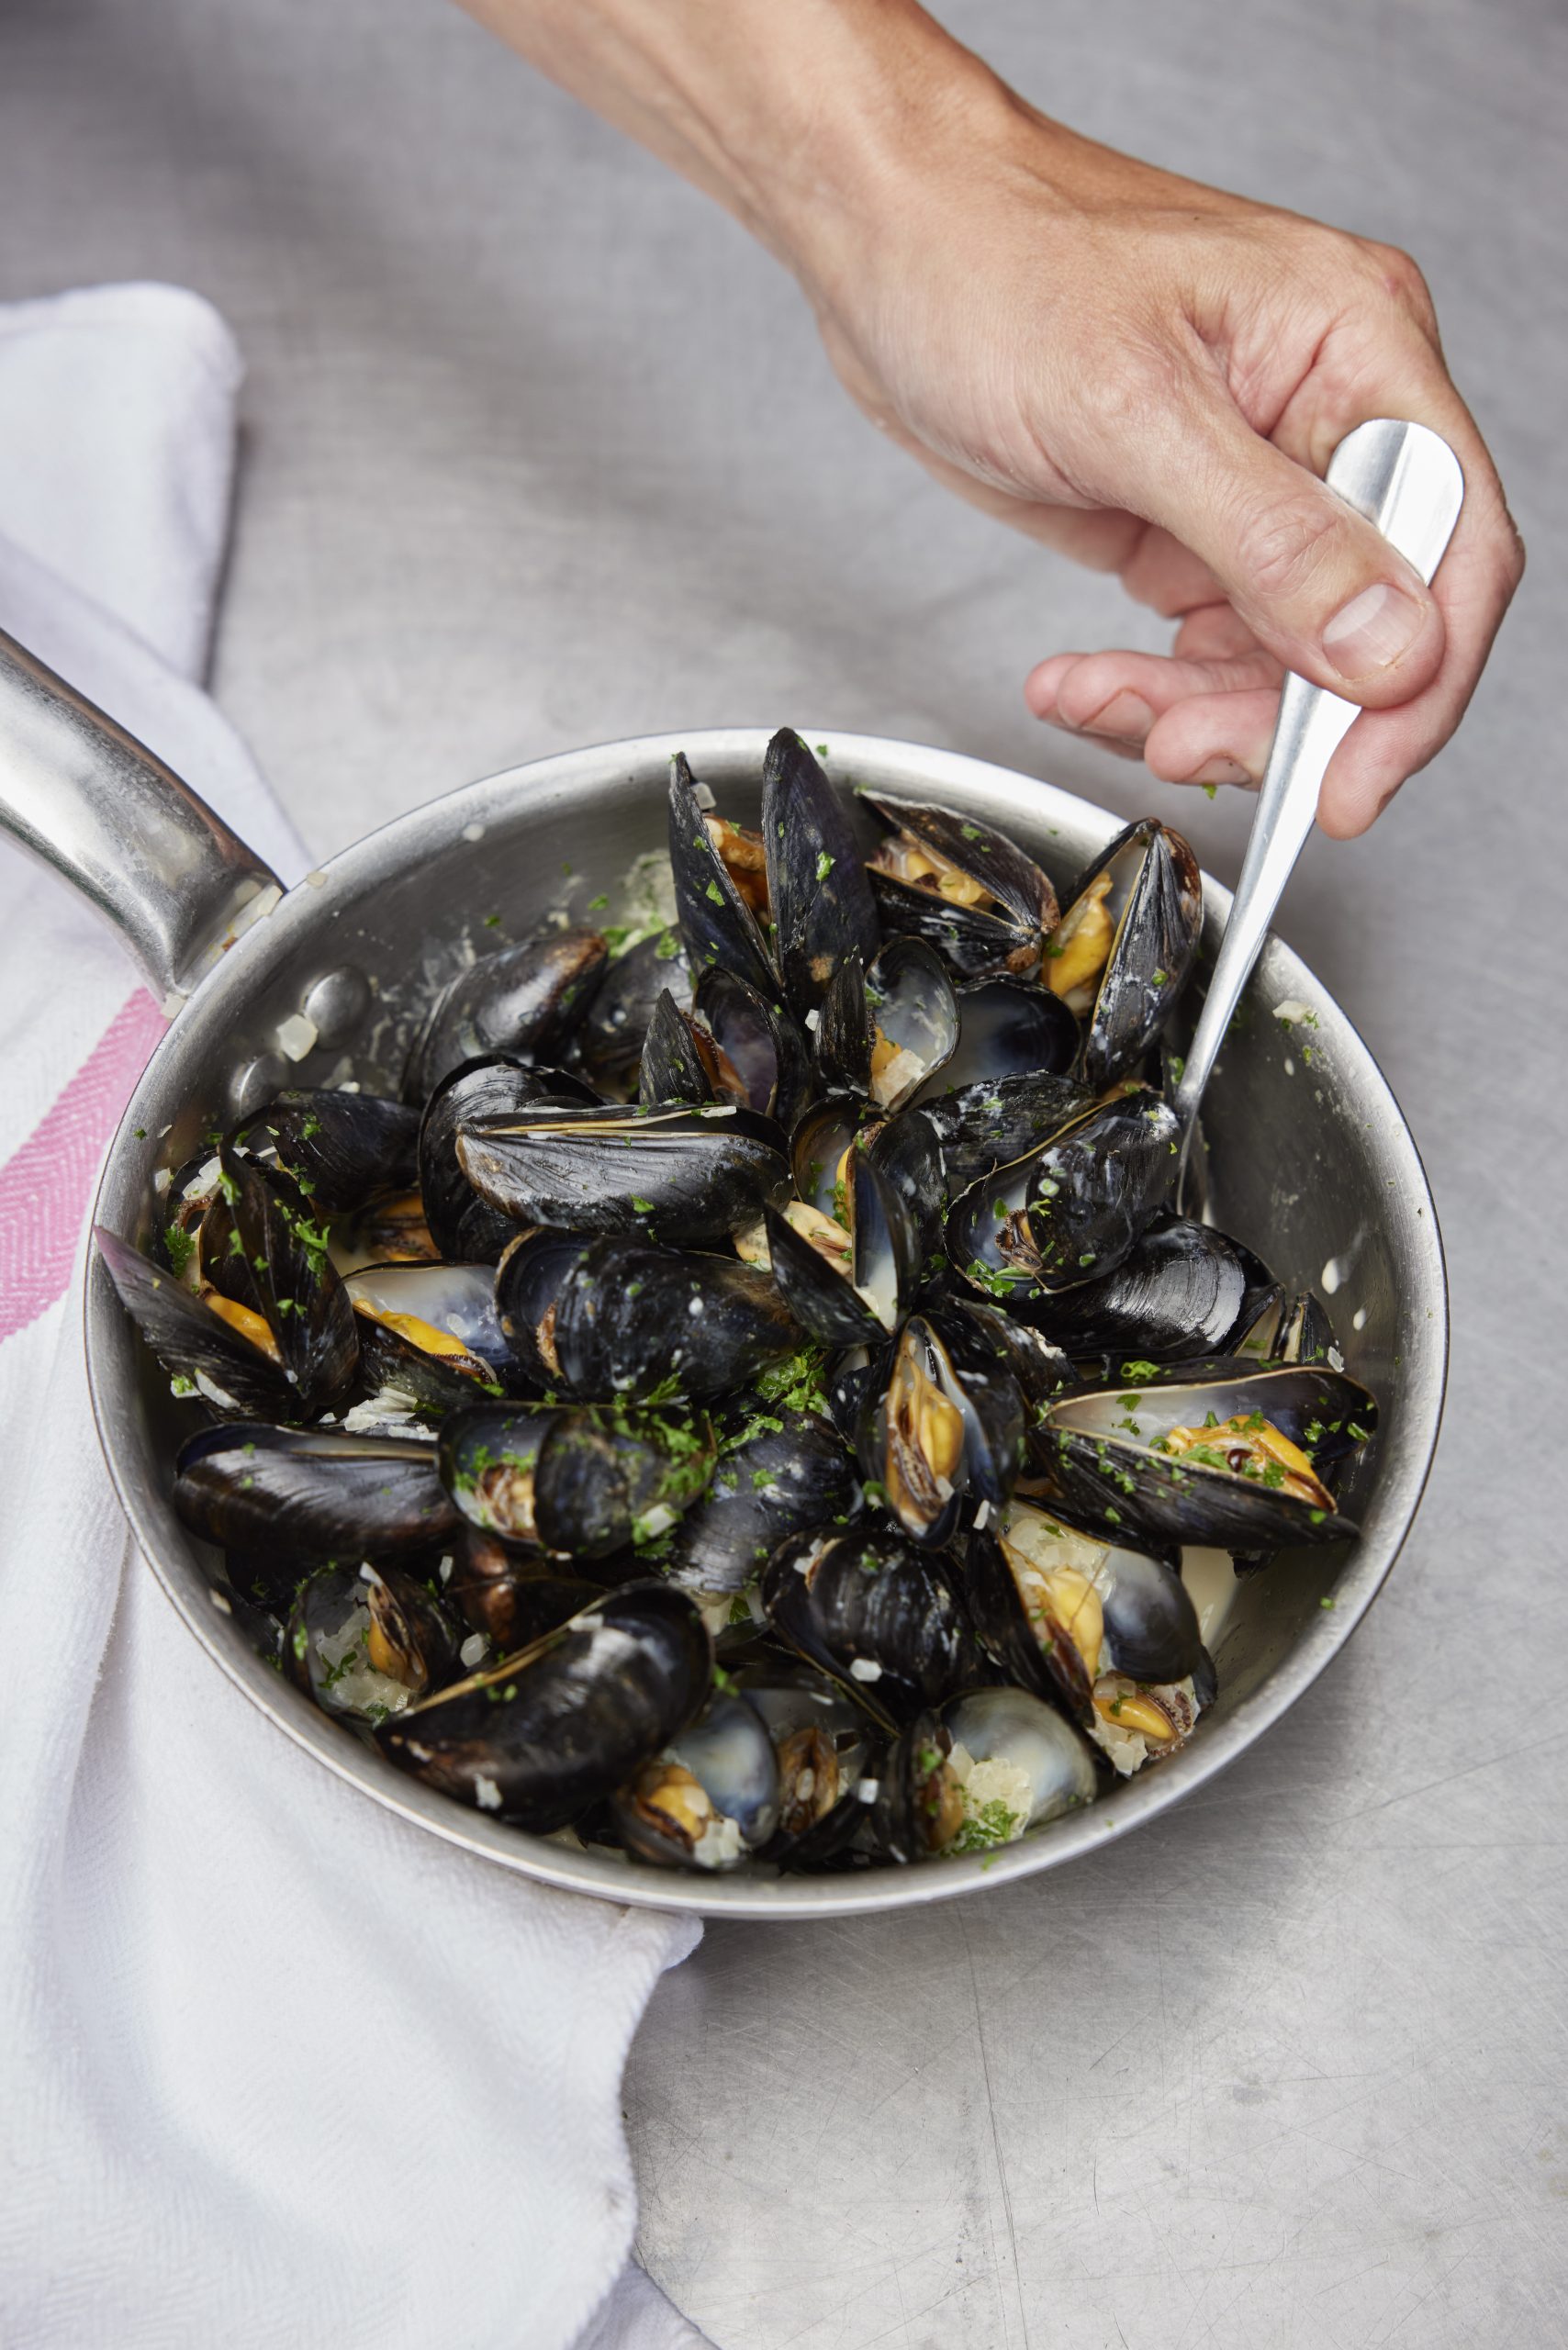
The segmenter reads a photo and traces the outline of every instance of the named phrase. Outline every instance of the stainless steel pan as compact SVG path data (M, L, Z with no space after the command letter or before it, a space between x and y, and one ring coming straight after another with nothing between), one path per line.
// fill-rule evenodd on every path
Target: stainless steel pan
M1363 1532L1356 1545L1287 1558L1244 1584L1218 1649L1220 1700L1182 1752L1030 1840L985 1858L850 1877L696 1879L586 1856L521 1834L443 1799L386 1765L254 1656L215 1600L197 1545L173 1515L168 1496L176 1409L96 1264L86 1286L85 1338L94 1405L106 1462L140 1547L176 1610L210 1656L279 1729L368 1796L473 1853L566 1888L641 1904L772 1919L894 1908L995 1886L1068 1860L1159 1816L1233 1761L1289 1707L1348 1640L1389 1572L1417 1505L1438 1436L1446 1363L1447 1306L1439 1235L1419 1157L1390 1090L1356 1031L1298 957L1271 940L1249 988L1249 1021L1231 1042L1205 1102L1215 1219L1257 1248L1290 1283L1330 1289L1348 1367L1380 1396L1382 1432L1346 1494ZM765 728L706 729L640 738L540 760L454 791L371 834L288 892L168 769L8 640L0 639L0 822L116 923L174 1017L131 1101L106 1159L95 1216L116 1232L141 1240L151 1221L154 1174L285 1082L337 1082L349 1069L366 1087L395 1091L413 1016L498 911L514 936L552 906L613 892L633 856L663 846L667 759L681 745L731 811L756 819ZM955 754L873 737L831 734L829 769L838 781L936 798L1013 832L1062 880L1112 834L1115 820L1065 791ZM1274 1006L1311 1006L1310 1061ZM1212 957L1228 894L1207 881L1205 946Z

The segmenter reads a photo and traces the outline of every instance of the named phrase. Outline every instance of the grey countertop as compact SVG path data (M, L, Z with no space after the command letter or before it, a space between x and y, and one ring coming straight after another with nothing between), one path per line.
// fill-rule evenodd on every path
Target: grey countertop
M1409 245L1433 282L1453 369L1495 446L1534 561L1462 736L1363 845L1310 847L1283 923L1383 1058L1427 1155L1450 1249L1456 1337L1448 1424L1428 1501L1393 1583L1354 1646L1274 1734L1171 1818L1103 1856L973 1902L789 1931L719 1926L655 1998L627 2083L648 2268L726 2350L1037 2349L1439 2350L1568 2338L1568 2125L1564 2117L1564 1537L1561 1514L1565 822L1556 699L1564 673L1561 416L1568 209L1557 140L1568 30L1558 0L955 0L948 18L1050 111L1157 160ZM866 431L835 390L794 290L727 220L502 56L439 1L12 0L0 19L0 296L140 274L197 285L230 318L250 361L245 462L215 684L319 854L439 789L539 751L668 724L803 719L958 745L1182 823L1211 869L1233 879L1247 806L1173 792L1033 727L1018 698L1028 663L1058 646L1128 641L1118 596L949 501Z

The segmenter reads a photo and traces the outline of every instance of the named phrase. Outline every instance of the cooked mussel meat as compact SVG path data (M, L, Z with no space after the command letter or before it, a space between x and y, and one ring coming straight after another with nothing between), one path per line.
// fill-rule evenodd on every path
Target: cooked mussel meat
M286 1668L325 1713L372 1727L400 1713L430 1690L439 1689L457 1668L460 1632L446 1605L423 1584L396 1566L369 1563L323 1568L302 1583L289 1615L283 1651Z
M1338 1508L1325 1475L1376 1430L1376 1404L1369 1392L1346 1375L1317 1365L1258 1366L1242 1359L1223 1359L1205 1363L1174 1366L1132 1386L1098 1386L1063 1395L1047 1405L1040 1431L1041 1451L1062 1494L1091 1523L1118 1526L1132 1539L1209 1544L1246 1551L1345 1539L1359 1530Z
M779 1773L773 1744L758 1714L737 1696L716 1694L701 1716L645 1764L611 1803L611 1818L628 1849L658 1864L720 1872L732 1869L769 1841L778 1822Z
M1128 824L1070 891L1062 920L1047 943L1042 970L1048 988L1086 1022L1081 1065L1087 1083L1099 1090L1136 1067L1154 1041L1190 976L1197 953L1204 912L1201 878L1193 854L1182 836L1152 819Z
M967 1503L998 1507L1007 1499L1023 1460L1025 1429L1025 1402L1005 1350L984 1323L951 1304L912 1315L898 1337L885 1386L874 1396L863 1420L857 1449L869 1498L889 1509L911 1540L938 1548L952 1539Z
M973 815L900 797L862 790L861 796L892 830L867 860L871 884L885 929L926 941L963 977L977 978L1005 970L1029 979L1038 970L1043 936L1056 928L1060 913L1050 880L1015 843Z
M731 1674L731 1688L759 1716L773 1744L778 1773L778 1816L776 1832L764 1852L765 1859L790 1870L821 1867L843 1852L859 1829L876 1790L875 1765L882 1740L865 1713L831 1678L801 1658L775 1654L739 1664Z
M953 1738L935 1710L923 1710L892 1742L881 1759L868 1825L871 1843L880 1857L901 1865L913 1864L934 1859L950 1848L965 1823L962 1785L951 1763Z

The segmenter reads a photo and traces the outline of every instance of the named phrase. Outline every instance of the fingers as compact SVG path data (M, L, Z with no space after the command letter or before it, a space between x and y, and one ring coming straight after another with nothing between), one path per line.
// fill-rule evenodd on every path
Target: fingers
M1118 498L1187 545L1221 584L1240 621L1285 666L1367 707L1406 702L1430 684L1444 661L1445 628L1439 606L1414 571L1367 521L1250 426L1217 384L1170 404L1159 446L1128 453L1134 480L1114 485Z

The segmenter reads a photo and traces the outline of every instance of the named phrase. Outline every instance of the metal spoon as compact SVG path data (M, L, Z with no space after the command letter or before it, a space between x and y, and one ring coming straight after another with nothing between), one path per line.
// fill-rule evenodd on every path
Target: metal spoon
M1315 821L1321 784L1332 755L1360 711L1360 706L1289 672L1284 678L1276 726L1239 878L1215 965L1172 1106L1182 1123L1182 1171L1184 1178L1202 1095L1284 888ZM1463 479L1457 457L1439 434L1415 422L1375 419L1358 427L1338 444L1327 472L1326 485L1372 522L1428 584L1445 551L1463 501Z

